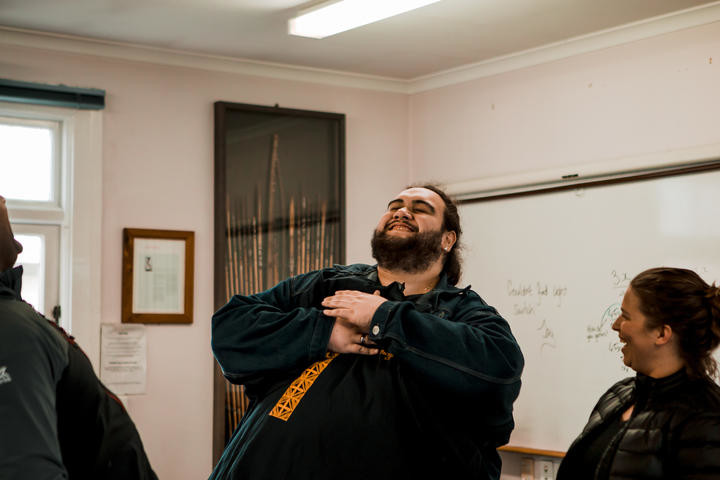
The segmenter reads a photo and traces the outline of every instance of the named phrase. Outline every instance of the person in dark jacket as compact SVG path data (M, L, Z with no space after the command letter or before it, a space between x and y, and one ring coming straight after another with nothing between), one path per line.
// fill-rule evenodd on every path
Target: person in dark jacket
M506 321L471 289L455 287L461 273L457 250L461 232L456 206L441 189L429 186L408 188L390 202L373 235L372 250L377 266L361 265L337 266L293 277L264 292L248 296L235 296L213 316L212 348L227 380L245 386L252 403L212 474L211 479L404 479L408 478L499 479L501 462L495 448L506 443L513 428L512 406L519 393L523 357Z
M559 469L557 480L649 480L654 479L677 480L720 480L720 388L713 380L717 375L717 366L711 352L720 344L720 288L706 283L695 272L684 269L662 267L644 271L632 280L623 300L621 314L613 325L624 345L622 349L624 363L637 372L635 377L625 379L612 386L598 401L585 428L569 449Z
M4 197L0 196L0 479L7 480L44 479L97 480L157 480L144 451L142 443L134 424L118 398L106 389L94 373L90 362L75 341L53 322L45 318L21 299L22 266L12 268L23 246L13 238Z

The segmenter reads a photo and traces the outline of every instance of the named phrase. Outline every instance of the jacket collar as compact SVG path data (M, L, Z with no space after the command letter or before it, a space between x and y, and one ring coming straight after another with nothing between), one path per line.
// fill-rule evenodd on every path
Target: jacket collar
M21 300L21 293L23 269L22 265L14 268L8 269L0 272L0 297L5 298L12 298L17 300Z
M469 290L471 287L469 286L463 289L450 285L449 285L446 272L442 272L438 282L432 290L424 295L428 295L434 292L441 292L443 293L448 292L457 293L457 292ZM380 283L379 280L377 270L377 264L373 265L365 265L363 269L359 272L367 278L370 282ZM358 265L347 266L350 267L357 267Z
M682 369L677 372L669 376L661 378L653 378L637 372L635 384L636 386L636 404L644 404L649 400L665 394L666 392L673 391L678 387L686 383L689 379L685 369Z
M438 281L434 288L425 294L412 295L419 308L426 310L433 308L437 309L440 304L440 296L448 294L451 296L460 295L464 295L471 287L467 286L464 290L448 284L447 273L442 272ZM394 282L386 286L379 286L380 293L383 297L393 301L403 301L407 299L403 293L404 285L397 282ZM364 265L360 272L367 280L376 284L380 284L377 271L377 265ZM360 265L354 265L350 268L356 268Z

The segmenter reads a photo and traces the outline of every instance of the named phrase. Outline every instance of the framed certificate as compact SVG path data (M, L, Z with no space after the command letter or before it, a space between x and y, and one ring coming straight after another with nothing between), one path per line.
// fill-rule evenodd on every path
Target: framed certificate
M122 318L122 323L192 323L194 278L194 231L179 231L124 228L123 233Z

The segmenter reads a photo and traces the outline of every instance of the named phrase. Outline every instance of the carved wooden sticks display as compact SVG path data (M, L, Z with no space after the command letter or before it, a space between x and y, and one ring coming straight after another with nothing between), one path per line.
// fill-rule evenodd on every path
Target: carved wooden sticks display
M336 255L336 242L339 232L339 215L328 215L328 201L319 197L315 191L313 202L300 188L287 197L280 174L279 135L274 133L272 141L272 151L270 155L266 190L260 184L256 184L254 191L241 198L226 196L226 240L225 291L228 301L234 294L251 295L272 287L285 278L332 265ZM244 387L226 382L225 403L227 426L226 441L237 426L249 405Z

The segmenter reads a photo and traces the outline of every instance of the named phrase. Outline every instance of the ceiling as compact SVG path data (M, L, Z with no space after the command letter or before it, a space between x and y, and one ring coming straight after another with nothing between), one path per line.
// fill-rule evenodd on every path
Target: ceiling
M0 0L0 26L38 31L194 53L338 71L406 80L411 80L468 65L698 6L719 3L706 0L446 0L372 24L319 40L287 35L287 20L300 10L316 3L303 0Z

